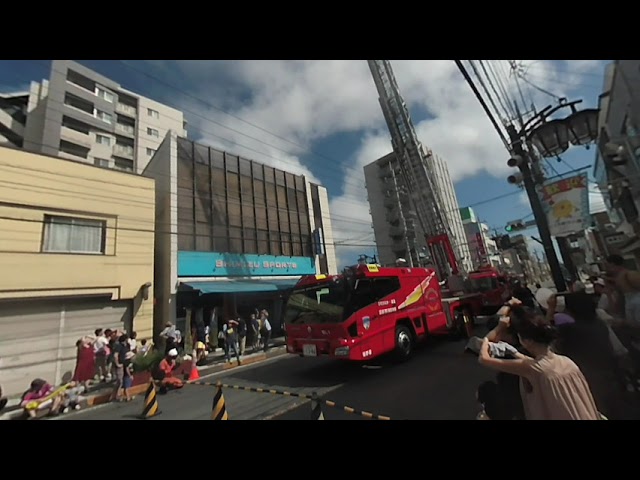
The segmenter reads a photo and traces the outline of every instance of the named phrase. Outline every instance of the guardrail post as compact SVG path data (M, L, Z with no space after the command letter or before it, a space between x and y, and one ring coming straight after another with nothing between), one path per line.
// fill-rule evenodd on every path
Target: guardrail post
M316 392L313 392L311 402L312 409L311 414L311 420L325 420L322 410L320 400Z

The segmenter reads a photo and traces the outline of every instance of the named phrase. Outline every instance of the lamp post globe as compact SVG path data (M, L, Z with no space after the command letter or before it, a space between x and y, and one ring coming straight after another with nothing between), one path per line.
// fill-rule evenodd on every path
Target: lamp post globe
M598 125L599 109L587 109L575 112L563 120L567 125L569 136L569 141L571 144L576 146L587 145L595 141L598 135Z
M552 158L557 157L568 149L570 145L568 124L565 119L555 119L541 124L531 131L528 135L530 140L543 158Z

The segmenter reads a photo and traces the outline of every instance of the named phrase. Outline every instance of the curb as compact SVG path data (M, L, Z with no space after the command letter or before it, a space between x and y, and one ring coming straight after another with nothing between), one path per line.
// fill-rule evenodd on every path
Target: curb
M260 354L254 357L246 359L241 365L234 363L219 363L208 366L198 367L198 372L202 375L208 375L224 371L231 370L240 366L244 366L261 362L277 356L287 354L285 345L280 347L273 347L271 352ZM107 393L94 395L86 398L86 404L87 408L109 403L109 400L112 395L112 391ZM131 395L139 395L145 392L149 384L142 384L129 389ZM184 383L192 383L188 381Z
M239 366L236 362L228 363L223 359L222 362L198 367L198 372L203 376L231 370L240 366L244 366L259 363L269 359L287 354L286 346L282 345L271 347L269 352L259 354L253 357L246 358ZM110 399L113 393L113 388L106 392L98 392L92 395L86 396L81 409L90 408L110 403ZM4 415L0 415L0 420L17 420L22 418L23 412L22 408L12 411L7 411ZM131 395L139 395L144 393L148 387L148 383L132 387L129 391Z

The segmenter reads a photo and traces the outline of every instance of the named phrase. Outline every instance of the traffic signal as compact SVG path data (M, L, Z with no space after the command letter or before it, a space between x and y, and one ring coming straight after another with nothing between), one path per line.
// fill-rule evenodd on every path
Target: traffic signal
M526 229L526 225L524 221L522 220L516 220L518 221L513 221L508 223L505 228L506 231L511 233L512 232L518 231Z
M512 168L519 168L523 164L524 160L521 156L515 155L507 161L507 165ZM523 175L519 172L508 176L507 179L510 184L521 184L523 180Z

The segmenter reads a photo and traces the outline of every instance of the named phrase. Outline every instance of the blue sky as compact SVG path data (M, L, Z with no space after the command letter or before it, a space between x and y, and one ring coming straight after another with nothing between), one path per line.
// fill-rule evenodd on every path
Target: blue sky
M116 81L126 88L184 111L189 124L188 133L193 138L292 172L306 174L326 186L330 195L335 239L341 264L350 263L361 253L371 253L375 251L361 167L392 151L389 138L366 61L175 61L79 60L83 64ZM448 162L460 206L473 206L478 217L502 233L507 221L522 218L531 219L531 211L523 193L507 183L507 153L482 109L451 60L392 61L402 93L410 108L421 141ZM595 107L602 88L604 66L610 61L516 61L524 78L516 81L509 69L509 61L486 61L494 87L525 109L532 103L539 109L557 101L552 95L584 100L582 108ZM0 92L13 90L49 76L50 62L41 60L0 61ZM594 149L572 148L562 158L564 162L550 161L549 175L593 165ZM592 209L603 210L601 199L596 194L592 198ZM511 192L515 194L496 201L484 201ZM537 235L534 228L528 234Z

